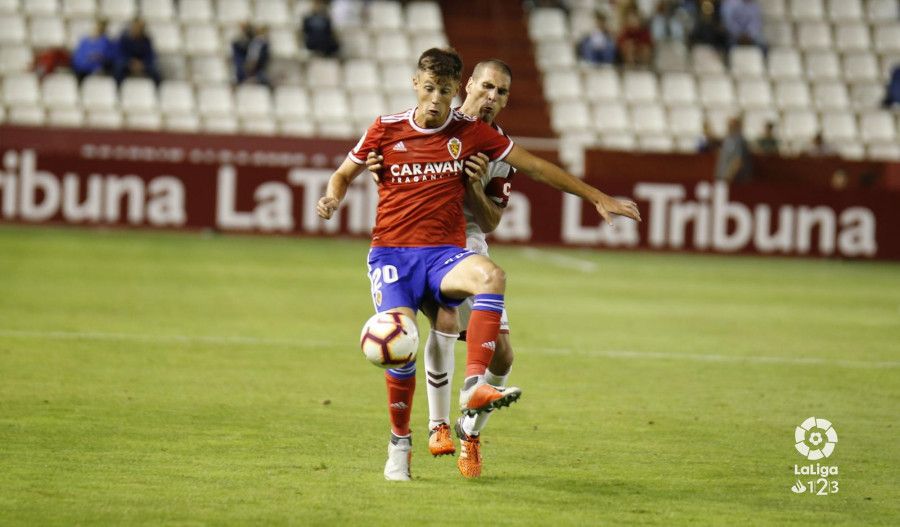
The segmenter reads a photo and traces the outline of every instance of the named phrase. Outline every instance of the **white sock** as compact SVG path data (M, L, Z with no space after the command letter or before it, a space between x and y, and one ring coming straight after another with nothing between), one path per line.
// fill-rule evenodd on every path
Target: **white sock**
M474 416L466 416L463 421L462 427L464 432L468 435L478 435L484 428L493 410L487 412L481 413ZM504 387L510 372L503 375L497 375L487 369L484 378L486 383L498 388Z
M425 345L425 352L426 386L429 411L429 429L432 429L442 423L449 424L451 397L451 387L455 364L454 357L454 350L458 335L431 330Z

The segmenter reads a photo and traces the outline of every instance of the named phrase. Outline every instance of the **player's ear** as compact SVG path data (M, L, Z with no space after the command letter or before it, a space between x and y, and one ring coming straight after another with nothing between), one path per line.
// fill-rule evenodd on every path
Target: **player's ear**
M466 84L465 90L467 94L471 93L471 89L474 83L474 80L472 76L470 76Z

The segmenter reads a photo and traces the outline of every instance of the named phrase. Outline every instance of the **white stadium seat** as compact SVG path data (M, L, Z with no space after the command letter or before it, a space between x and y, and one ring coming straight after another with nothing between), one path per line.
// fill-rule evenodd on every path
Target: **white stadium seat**
M764 133L766 125L771 122L777 123L778 119L778 114L776 110L758 108L745 111L743 115L743 132L746 138L752 140L756 140Z
M88 111L86 115L86 125L93 128L120 129L123 125L123 118L120 112L116 109L98 109Z
M33 57L31 48L26 45L5 45L0 48L0 75L7 75L11 73L26 72L31 66Z
M95 0L62 0L62 12L64 16L68 18L77 17L94 17L97 8Z
M814 22L805 22L798 24L797 39L800 49L807 51L814 50L829 50L832 46L831 30L828 23L820 21Z
M57 15L59 14L60 5L57 0L25 0L22 5L22 9L25 14L30 17L40 16Z
M382 62L390 62L394 61L401 62L412 59L412 51L406 34L402 32L392 32L390 33L380 34L375 37L375 56Z
M590 112L587 104L580 101L568 101L555 103L551 105L551 125L558 134L564 131L578 132L587 130L591 127L590 118Z
M880 82L854 82L851 87L851 103L853 107L862 110L869 109L880 106L885 94L885 85Z
M120 102L122 110L128 113L137 113L156 112L158 104L155 85L151 79L131 77L125 79L120 86Z
M687 70L690 62L688 48L682 43L673 41L669 41L663 46L658 46L656 50L654 61L654 65L657 70L661 72L679 72Z
M271 30L269 34L270 49L273 57L292 59L297 57L299 53L299 49L297 39L296 30L289 28L276 28Z
M192 113L190 114L173 114L164 116L164 128L169 131L173 132L190 133L194 133L200 131L200 121L197 115Z
M321 88L313 91L312 112L315 119L319 124L329 121L348 121L350 116L349 105L344 90L338 89Z
M338 39L341 45L341 54L346 58L368 58L372 56L373 45L371 36L363 30L350 30L338 33Z
M75 49L82 38L92 34L95 28L96 22L93 18L73 18L67 21L67 38L66 42L68 47L73 50ZM108 28L107 30L108 35L112 36Z
M704 45L695 45L691 51L691 61L693 65L693 69L696 74L716 74L723 73L725 69L718 51L710 46Z
M875 28L873 38L876 51L883 54L889 53L900 52L900 23L894 23L892 24L885 24Z
M214 115L212 116L204 116L202 120L202 127L205 132L217 134L234 134L238 132L239 128L237 119L231 115Z
M368 26L371 30L378 31L393 31L400 30L403 26L403 16L401 7L399 2L380 0L373 0L368 7Z
M866 15L867 20L871 23L878 24L896 22L900 13L900 5L898 5L897 0L868 0L867 4Z
M36 106L40 104L39 96L40 94L37 77L30 73L20 73L12 75L3 78L3 99L7 107L24 106Z
M157 58L158 67L161 77L167 79L188 79L190 75L188 70L187 61L184 55L179 53L175 54L167 53L160 53Z
M343 81L342 70L340 62L336 59L314 58L309 62L306 73L307 85L313 88L319 88L324 87L337 88L341 86Z
M46 125L53 127L60 127L79 128L83 126L85 119L82 111L78 108L64 108L62 109L48 109L46 115Z
M114 23L119 23L124 22L133 18L138 14L134 0L99 0L99 5L98 14ZM121 118L118 125L121 126ZM113 122L111 118L109 122Z
M437 32L443 34L444 30L443 19L440 7L437 2L429 1L413 1L406 4L406 27L414 30L418 32Z
M695 80L691 74L683 72L671 72L665 73L662 77L662 99L665 104L672 106L695 104L697 100L697 90Z
M175 11L172 0L141 0L141 16L148 21L167 22L175 20Z
M623 85L625 100L631 104L643 102L656 102L658 98L657 80L653 73L646 71L626 71L623 76Z
M706 108L734 108L736 101L733 85L731 79L726 76L711 76L702 78L700 82L700 102Z
M219 34L215 26L200 23L196 23L186 27L184 31L184 49L187 54L192 55L224 55L224 49L220 41Z
M804 109L810 107L810 99L809 90L806 82L799 80L787 80L776 83L775 98L777 107L782 110L795 109Z
M178 5L179 19L183 24L188 25L195 23L206 23L212 21L213 15L211 0L179 0Z
M236 25L242 22L250 20L251 16L250 2L246 0L217 0L216 5L216 19L220 25Z
M36 49L62 47L66 45L66 32L62 19L55 16L50 17L36 17L31 19L29 23L29 33L31 46Z
M796 21L801 21L820 20L824 19L824 8L822 0L790 0L790 6L789 15Z
M855 51L868 51L871 46L871 41L868 26L862 23L843 23L836 25L835 42L835 46L837 50L842 52Z
M834 144L849 141L856 141L858 137L858 132L855 115L850 112L830 112L822 114L822 134L826 142Z
M178 24L170 21L152 21L147 23L147 31L153 40L154 48L157 53L181 53L183 45L180 28Z
M853 21L861 20L863 16L862 4L862 0L828 0L828 14L831 21L836 24L844 24Z
M802 67L799 53L795 50L790 48L775 48L770 51L768 59L768 72L770 77L774 80L794 79L802 77Z
M162 118L158 113L152 112L139 112L137 113L126 113L125 118L125 126L130 129L153 131L162 129Z
M189 83L179 80L164 80L161 84L159 94L160 108L163 113L176 115L191 114L195 113L195 103L193 89Z
M413 66L407 63L391 63L384 66L382 73L383 91L387 93L407 92L411 92L412 88L411 84L413 76L415 75L415 70Z
M388 112L387 106L383 96L379 92L366 91L361 92L354 92L351 96L351 115L355 126L361 130L366 128L374 122L375 118Z
M635 132L640 135L658 135L665 134L668 128L666 119L666 115L662 107L657 104L640 104L631 107L631 121Z
M441 48L449 46L449 42L446 36L443 32L432 32L428 33L416 33L411 38L411 44L413 53L420 52L432 48Z
M887 110L877 110L864 113L860 116L860 125L861 137L865 143L869 144L882 142L885 143L896 141L897 140L893 114Z
M274 135L278 129L277 123L270 116L251 116L251 117L240 118L240 132L256 135Z
M840 66L837 55L833 52L829 51L819 51L806 54L806 71L809 79L814 81L823 80L832 80L839 79L841 75Z
M769 108L773 106L773 100L771 88L768 82L762 78L744 79L738 82L738 100L741 107L745 109L758 109Z
M43 109L38 106L22 106L20 107L11 107L6 118L7 121L12 124L32 126L42 126L45 122L45 114Z
M536 44L536 60L538 65L541 70L546 71L551 69L570 68L576 66L575 52L572 45L566 41L541 41Z
M587 98L593 101L620 100L621 94L620 82L617 70L613 67L598 67L588 69L585 73L584 84Z
M200 114L205 117L216 116L232 116L234 113L234 107L231 88L227 85L208 85L198 88L197 94L197 98Z
M216 56L198 56L191 59L191 77L194 83L200 84L213 83L221 83L226 82L231 78L230 70L223 58Z
M559 71L546 74L543 81L543 92L546 100L553 102L578 99L582 98L582 90L580 74L575 70L570 70L566 71Z
M239 117L243 118L264 116L267 117L272 114L272 100L269 88L263 85L243 84L236 88L235 98L237 113Z
M808 143L819 131L819 124L818 119L815 113L811 111L801 110L792 110L785 113L782 121L781 132L783 138L794 143Z
M271 27L296 27L297 23L292 18L285 0L256 0L253 21L255 24L264 25Z
M900 145L893 143L878 143L869 145L867 149L868 157L875 160L894 161L900 160Z
M637 149L638 145L637 141L631 133L612 133L608 134L601 134L600 143L602 147L610 150L633 151Z
M376 62L365 59L353 59L345 62L343 66L343 77L347 83L351 85L355 88L361 88L378 90L381 86L381 81L378 72L378 67Z
M787 12L785 5L785 0L758 0L765 17L771 19L783 18Z
M303 88L295 86L279 86L275 88L274 104L275 102L275 113L279 120L286 121L308 119L311 113L309 97L307 91Z
M629 132L631 131L631 125L628 112L623 104L615 102L595 103L593 113L593 123L596 130L602 134Z
M875 81L879 79L878 63L875 56L867 52L860 52L844 55L842 61L843 71L847 79L855 82L862 81Z
M703 114L701 110L695 106L678 106L670 108L668 118L670 131L677 136L691 138L693 142L698 135L702 133L703 127Z
M44 106L49 109L74 109L79 107L79 98L77 81L73 75L66 73L53 73L44 78L41 85L41 93Z
M12 13L10 14L0 14L0 44L4 45L25 43L26 38L26 27L23 18L16 14Z
M667 153L675 150L675 144L672 138L666 135L652 135L648 136L639 136L638 138L639 150L646 152Z
M846 87L843 83L837 82L822 82L814 85L813 90L813 99L816 107L819 111L842 110L849 108L849 99Z
M766 42L773 47L792 47L794 44L794 32L792 23L781 18L776 20L766 20L763 29L763 35Z
M83 80L81 87L81 97L82 105L85 109L92 110L112 110L118 108L118 94L115 82L112 78L100 76L90 76Z
M566 13L561 9L546 7L540 7L532 10L529 16L528 27L529 36L533 41L556 40L565 40L569 38Z
M765 68L763 56L761 50L756 46L734 46L730 53L730 61L732 74L737 77L744 77L757 78L765 75Z

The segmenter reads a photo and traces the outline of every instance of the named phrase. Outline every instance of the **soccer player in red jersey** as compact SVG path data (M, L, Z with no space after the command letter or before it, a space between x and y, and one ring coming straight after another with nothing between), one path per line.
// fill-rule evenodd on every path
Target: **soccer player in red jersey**
M342 165L331 176L325 196L317 203L317 213L326 220L334 214L370 150L384 154L384 168L368 264L374 302L378 311L395 310L412 317L426 298L454 308L470 295L475 297L467 331L466 376L460 396L460 406L465 414L474 415L504 406L516 400L522 392L513 386L500 390L486 383L484 375L494 353L504 304L505 273L487 257L466 250L465 219L462 209L469 178L478 179L464 161L472 155L483 151L491 161L503 160L538 181L554 182L569 177L563 170L527 152L486 123L451 109L450 104L459 87L463 63L455 51L432 48L421 54L413 81L418 103L414 109L376 119ZM409 420L415 385L415 363L386 372L392 432L384 474L388 480L408 480L411 451ZM615 214L640 219L635 203L613 198L572 177L570 192L589 200L607 222Z

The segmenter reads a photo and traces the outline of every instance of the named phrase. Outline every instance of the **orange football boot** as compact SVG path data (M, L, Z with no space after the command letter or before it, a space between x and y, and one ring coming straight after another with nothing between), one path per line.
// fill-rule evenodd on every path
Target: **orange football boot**
M429 449L432 455L436 457L446 455L453 455L457 452L452 439L450 427L446 423L442 423L430 431L429 440Z
M467 478L476 478L481 476L482 466L482 459L480 449L480 436L468 436L463 430L462 425L462 418L458 418L455 427L456 434L460 440L460 455L457 461L457 466L461 474Z

